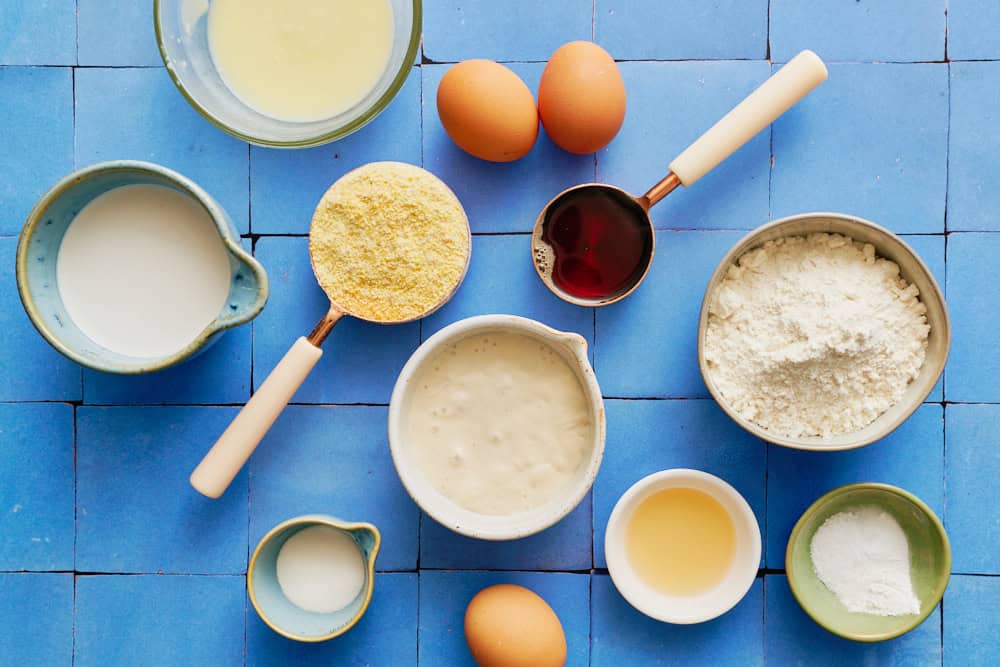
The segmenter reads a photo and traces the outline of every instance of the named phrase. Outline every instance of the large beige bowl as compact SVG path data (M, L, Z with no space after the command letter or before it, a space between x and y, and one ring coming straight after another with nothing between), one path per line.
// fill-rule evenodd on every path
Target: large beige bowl
M818 212L787 217L766 224L749 233L728 252L716 268L707 286L700 313L698 336L698 360L701 373L708 390L726 413L751 434L772 443L796 449L828 451L844 450L865 446L888 435L909 417L929 395L945 366L950 345L950 323L943 295L931 272L915 252L900 238L888 230L867 220L845 214ZM902 399L865 428L855 432L828 437L786 437L767 430L741 417L728 404L714 383L708 371L704 348L708 317L708 302L730 266L748 251L773 239L822 232L842 234L860 242L873 244L877 254L898 264L903 278L918 287L921 301L925 304L930 331L926 359L918 377L911 382Z

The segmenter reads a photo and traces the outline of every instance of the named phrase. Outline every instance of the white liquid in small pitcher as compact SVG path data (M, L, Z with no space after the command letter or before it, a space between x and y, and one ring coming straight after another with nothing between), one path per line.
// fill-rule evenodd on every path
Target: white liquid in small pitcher
M229 257L213 220L195 200L167 187L152 185L133 185L116 188L94 199L79 212L66 231L57 258L57 285L67 312L77 327L94 342L114 352L133 357L155 358L172 355L186 347L220 314L229 293L231 281Z
M316 525L298 531L283 544L278 554L276 564L276 574L280 588L288 600L303 610L319 613L331 613L349 605L362 591L366 576L366 567L359 548L351 536L344 532L325 525Z

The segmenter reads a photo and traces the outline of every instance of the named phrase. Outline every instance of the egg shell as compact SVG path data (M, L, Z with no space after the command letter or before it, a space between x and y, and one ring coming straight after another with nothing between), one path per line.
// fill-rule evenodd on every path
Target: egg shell
M495 62L487 60L468 60L452 66L442 78L437 91L437 108L442 125L451 139L465 151L480 159L496 162L510 162L521 158L529 152L537 139L539 123L537 107L530 89L513 71Z
M579 154L592 153L604 147L615 138L624 120L626 109L626 96L624 83L617 65L609 54L597 44L585 41L574 41L564 45L553 53L542 74L538 91L539 113L546 132L553 141L566 151Z
M469 602L465 617L465 633L470 652L479 667L563 667L567 656L566 640L560 620L545 600L529 589L511 584L500 584L483 589Z

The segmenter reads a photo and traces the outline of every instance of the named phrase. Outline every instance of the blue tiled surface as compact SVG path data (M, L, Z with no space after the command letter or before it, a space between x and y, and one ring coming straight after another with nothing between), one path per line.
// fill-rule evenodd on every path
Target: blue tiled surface
M79 64L83 66L158 66L162 64L154 32L153 3L130 0L76 0L78 16L78 52ZM114 34L116 39L108 39L109 34Z
M785 575L768 575L764 577L765 593L764 618L765 640L764 651L770 665L808 665L812 667L859 665L886 665L904 667L915 665L940 665L942 653L940 608L936 610L917 628L903 637L879 643L869 644L847 641L825 631L809 618L794 599ZM947 601L945 607L951 611Z
M943 636L944 664L950 667L965 667L971 665L989 665L996 663L997 653L996 638L1000 630L1000 616L992 612L1000 595L1000 578L994 577L956 575L952 577L944 599L946 610Z
M566 667L580 667L591 664L588 638L591 634L590 615L591 576L584 574L523 572L435 571L420 572L420 609L418 631L418 639L421 664L455 667L476 667L465 645L463 630L465 608L475 594L485 587L502 583L516 584L529 588L544 598L550 605L562 624L567 644Z
M74 561L74 446L73 407L65 404L0 404L0 528L0 570L72 570Z
M596 0L594 21L595 39L618 59L633 60L738 59L764 59L767 49L768 0L724 0L706 3L683 0Z
M995 157L1000 150L1000 136L995 130L997 122L997 110L1000 105L1000 62L952 63L950 70L950 81L952 106L949 142L948 204L948 230L995 230L999 228L997 211L1000 207L1000 192L991 178Z
M996 480L1000 472L1000 405L952 405L947 407L948 440L946 453L945 476L948 492L947 503L946 528L951 536L953 555L953 571L964 573L1000 573L1000 516L989 508L994 507L996 500Z
M3 149L0 153L0 235L14 235L18 233L34 202L47 188L73 168L73 74L69 69L43 68L0 67L0 135L3 141ZM0 9L0 35L4 29L2 13L9 10Z
M944 64L831 64L829 80L773 126L773 167L771 179L771 217L779 217L807 211L839 211L865 217L898 233L939 233L944 231L948 122L948 66Z
M804 48L812 49L829 61L872 61L895 62L935 61L944 59L947 0L858 0L844 1L814 0L770 0L770 34L771 56L776 61L784 63Z
M59 665L469 665L461 631L465 604L482 586L503 581L525 583L549 600L567 629L571 665L996 664L1000 649L993 609L1000 588L1000 526L995 518L1000 420L999 300L994 265L1000 253L1000 196L994 182L1000 135L1000 9L988 0L755 0L694 3L677 0L424 1L424 53L398 97L378 119L346 140L304 152L251 148L212 127L185 103L162 68L152 36L151 3L116 0L12 0L0 6L0 379L0 663ZM744 233L769 219L810 210L838 210L861 215L903 234L945 287L954 328L950 364L928 403L886 440L852 453L814 454L769 447L742 432L709 398L697 370L695 330L703 289L718 260ZM227 209L271 278L271 300L254 324L229 333L204 355L167 372L129 379L82 371L41 340L21 309L14 277L15 236L37 196L76 165L121 158L152 159L194 178ZM585 335L606 400L608 431L605 459L591 494L569 517L536 537L499 545L458 537L419 512L392 469L386 441L386 403L399 369L421 340L461 317L491 312L520 314ZM329 306L308 265L306 234L315 202L333 179L374 159L420 163L444 178L464 202L475 235L469 276L450 304L421 323L385 328L345 319L325 344L325 355L244 471L220 501L204 500L186 482L192 468L293 341L308 332ZM831 487L858 480L886 481L916 492L944 519L952 541L954 575L941 609L911 635L881 645L850 645L821 630L799 610L781 573L786 536L802 510ZM568 185L600 179L639 194L659 179L679 151L799 48L812 48L831 63L829 82L704 179L673 194L652 211L658 231L656 261L644 285L626 301L595 311L569 306L543 289L529 261L529 232L543 204ZM603 528L618 496L644 474L679 465L703 468L731 482L750 501L763 531L767 572L738 607L717 622L687 628L646 620L620 597L604 571ZM594 38L618 58L628 93L628 114L618 139L594 156L568 156L545 138L519 163L495 166L471 158L453 146L436 119L435 94L446 63L475 56L507 61L535 93L545 59L563 41ZM250 550L265 531L284 518L315 511L376 522L384 537L373 608L354 632L319 646L295 644L270 632L250 608L243 579Z
M1000 284L993 278L996 258L1000 250L1000 234L994 233L950 234L948 241L949 268L947 277L949 308L952 320L952 341L979 341L983 343L969 345L953 344L946 376L946 396L949 401L962 402L1000 402L1000 384L996 380L1000 371L1000 347L994 344L997 329L1000 324Z
M73 657L74 599L74 578L72 574L0 573L0 643L3 661L12 665L70 665Z
M247 473L241 472L222 499L213 502L196 493L186 480L206 450L206 439L219 435L236 413L233 408L125 407L99 408L85 407L78 409L76 441L76 467L77 525L76 570L88 572L107 572L229 574L245 572L247 561Z
M644 616L632 608L617 591L607 575L593 575L591 591L592 615L591 638L592 665L703 665L745 667L764 664L762 607L764 602L762 580L755 581L747 595L730 613L711 622L694 625L665 625Z
M995 60L1000 52L1000 32L995 29L1000 21L1000 4L992 0L948 0L948 53L950 58L956 60Z
M75 13L76 9L76 0L28 0L23 2L8 1L0 4L0 65L72 65L77 63L76 50L77 30Z
M243 664L246 604L244 578L235 576L151 575L133 576L87 575L76 578L75 665L82 667L105 667L109 665L160 665L165 655L172 664L225 667Z

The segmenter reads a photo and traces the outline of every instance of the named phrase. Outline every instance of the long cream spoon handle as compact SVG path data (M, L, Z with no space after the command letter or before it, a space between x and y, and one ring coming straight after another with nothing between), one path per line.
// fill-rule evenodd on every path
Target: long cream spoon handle
M821 59L812 51L806 50L801 52L768 79L672 161L669 166L684 186L690 186L734 152L804 97L827 78L827 68Z
M190 476L190 483L198 491L209 498L218 498L228 487L323 354L322 350L304 337L300 337L282 359L219 438Z

